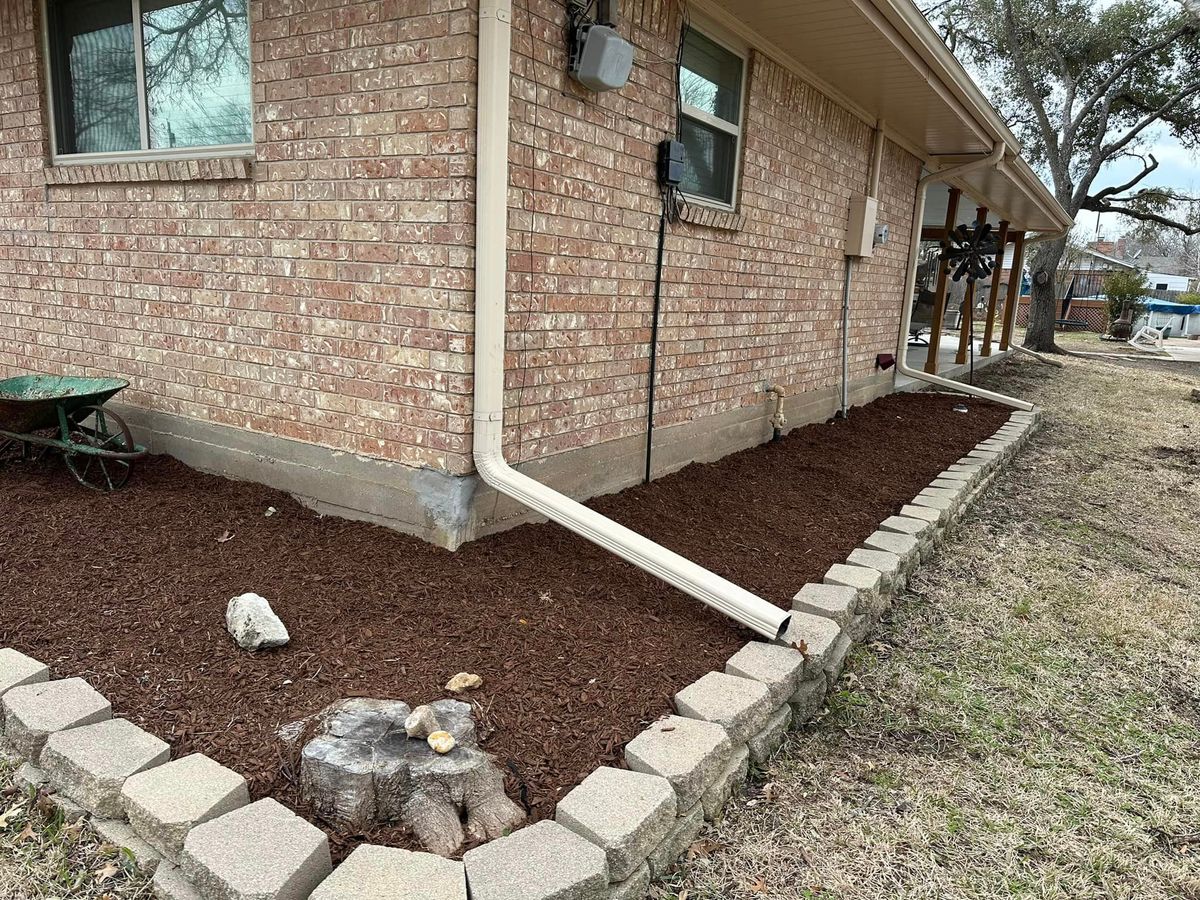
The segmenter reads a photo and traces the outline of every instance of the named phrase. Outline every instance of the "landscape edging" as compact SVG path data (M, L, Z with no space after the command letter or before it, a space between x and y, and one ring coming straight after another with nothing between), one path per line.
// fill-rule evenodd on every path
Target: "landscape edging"
M711 673L675 694L676 716L665 715L632 740L647 751L625 765L640 775L626 778L603 766L562 799L578 796L565 822L540 822L540 845L553 844L556 883L547 883L546 862L519 837L527 828L467 852L461 864L399 849L365 846L363 856L393 853L388 867L426 867L440 859L439 886L447 898L482 900L504 897L504 885L520 879L523 899L550 896L588 900L636 900L684 854L706 821L718 821L730 799L740 793L754 766L762 766L782 744L788 731L816 717L841 674L850 649L873 630L919 564L933 551L1040 425L1041 412L1014 412L1003 426L943 472L842 562L831 567L820 585L804 585L795 596L792 628L779 642L752 641L733 655L722 673ZM13 650L0 650L0 753L17 763L16 782L25 787L49 785L49 777L36 763L7 751L7 692L51 683L47 667ZM97 820L103 836L126 835L138 865L153 876L157 900L206 900L178 866L151 847L123 818ZM295 874L309 881L295 897L306 896L337 870L308 858ZM53 796L71 822L89 814L70 797L58 792ZM607 771L604 791L584 787L590 778ZM315 826L291 812L283 827ZM622 881L608 881L611 860L626 876ZM247 806L242 805L208 821L213 824ZM684 720L706 723L690 729ZM372 878L370 866L363 866L364 878Z

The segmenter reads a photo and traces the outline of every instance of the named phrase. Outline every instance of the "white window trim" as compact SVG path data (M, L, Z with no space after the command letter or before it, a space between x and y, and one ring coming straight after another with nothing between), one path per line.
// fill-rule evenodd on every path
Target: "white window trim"
M680 103L680 114L736 137L733 178L731 188L731 202L727 203L710 197L679 191L689 204L727 212L737 212L740 202L740 185L743 162L744 130L746 119L746 101L748 94L750 48L707 18L694 13L689 27L738 57L742 64L737 125L684 103Z
M254 158L254 143L175 148L149 148L149 119L145 92L144 57L140 0L131 0L133 17L135 69L138 88L138 103L141 140L145 147L127 151L63 154L58 153L57 117L54 101L54 77L49 34L48 0L39 0L41 33L45 83L45 99L48 115L50 146L50 161L52 166L95 165L147 162L180 161L220 158Z

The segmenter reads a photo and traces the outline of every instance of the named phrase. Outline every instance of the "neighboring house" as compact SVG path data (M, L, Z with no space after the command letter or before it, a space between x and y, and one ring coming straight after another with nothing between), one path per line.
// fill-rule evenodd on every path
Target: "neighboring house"
M319 509L389 524L449 547L530 516L477 479L472 458L476 219L478 4L471 0L230 0L217 4L159 0L0 0L0 375L31 371L123 374L132 380L125 412L148 444L200 468L282 487ZM768 383L785 387L790 425L829 417L839 404L840 312L851 202L877 186L878 217L891 236L853 269L849 365L851 398L861 403L894 389L894 372L876 368L876 355L896 353L916 184L924 166L973 159L1004 143L1006 158L959 180L965 210L982 203L1016 232L1059 231L1071 222L1022 159L1014 137L909 0L623 2L616 25L637 54L627 86L600 94L567 76L567 0L520 0L494 13L512 36L507 246L504 454L525 472L579 499L639 482L645 459L651 356L656 356L655 473L748 447L771 436ZM655 175L658 142L678 134L686 151L681 220L668 223L659 265L661 190ZM651 341L656 285L662 285L658 344Z
M1083 250L1079 260L1063 274L1067 277L1076 277L1075 296L1098 296L1103 294L1103 280L1115 272L1140 270L1145 273L1149 289L1153 291L1169 291L1186 292L1189 287L1189 278L1185 275L1172 274L1148 268L1143 260L1123 259L1090 247Z

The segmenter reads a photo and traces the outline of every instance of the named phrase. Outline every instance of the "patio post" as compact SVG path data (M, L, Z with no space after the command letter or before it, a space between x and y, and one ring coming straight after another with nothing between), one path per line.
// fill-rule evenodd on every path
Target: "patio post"
M1007 351L1010 345L1017 311L1019 305L1023 278L1023 259L1025 239L1025 231L1016 231L1014 235L1014 246L1010 270L1010 277L1002 322L1003 322L999 348L1001 352Z
M944 317L949 273L948 263L944 260L939 261L933 312L928 343L927 357L924 368L927 373L936 374L938 370L938 356L942 325ZM959 199L962 192L959 188L951 187L949 191L943 239L947 239L955 224Z
M961 365L967 362L969 345L973 338L975 287L975 281L968 281L964 300L963 309L964 314L960 320L960 329L959 343L956 356L956 364ZM986 222L989 209L985 206L979 206L976 213L976 222L981 224Z
M1003 265L1008 235L1009 221L1000 221L997 238L997 252L991 281L985 327L981 350L981 357L990 357L999 295L1000 276Z

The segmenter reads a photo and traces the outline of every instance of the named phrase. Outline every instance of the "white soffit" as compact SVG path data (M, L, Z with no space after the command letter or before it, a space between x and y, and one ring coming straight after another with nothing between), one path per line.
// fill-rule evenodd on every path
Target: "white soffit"
M857 107L857 112L886 122L887 131L930 157L970 156L990 152L996 139L1001 138L1016 153L1018 142L909 0L702 0L694 6L714 11L726 26L735 23L763 38L758 44L767 55L779 52ZM1017 227L1029 230L1058 230L1070 220L1023 160L1008 159L999 173L991 169L977 172L960 185L979 202L985 202Z

